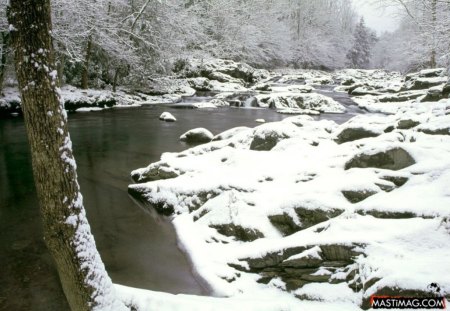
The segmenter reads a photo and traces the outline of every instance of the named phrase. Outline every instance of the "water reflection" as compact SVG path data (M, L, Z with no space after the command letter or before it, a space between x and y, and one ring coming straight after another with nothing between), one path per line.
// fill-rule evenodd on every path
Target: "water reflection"
M176 237L173 228L162 221L158 221L136 206L127 193L127 185L131 182L129 176L130 171L158 160L162 152L184 150L187 146L178 140L179 136L187 130L198 127L206 127L215 134L235 126L257 126L255 120L278 121L286 117L270 110L230 108L211 110L175 109L164 107L149 106L138 108L105 110L100 112L70 114L69 122L78 168L79 179L89 220L99 249L108 271L114 282L130 286L174 293L207 294L194 278L187 260L177 247ZM23 121L19 119L0 120L0 233L0 264L2 271L0 275L0 310L68 310L53 264L43 242L36 196L34 189L28 148ZM179 120L174 123L160 122L157 117L164 111L169 111Z

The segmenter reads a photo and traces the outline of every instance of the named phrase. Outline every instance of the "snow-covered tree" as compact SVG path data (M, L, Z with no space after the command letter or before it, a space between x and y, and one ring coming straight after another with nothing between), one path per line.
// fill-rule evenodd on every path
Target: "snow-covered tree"
M57 74L54 65L52 39L50 35L52 31L50 8L50 0L11 0L9 14L12 41L14 48L16 70L22 99L22 106L31 152L34 177L42 218L44 238L56 265L65 295L72 310L128 310L122 302L118 300L111 280L107 274L98 252L87 220L77 179L76 166L67 124L67 118L56 85Z
M379 44L394 46L384 52L394 61L388 65L390 69L405 71L414 71L418 69L439 66L450 68L450 27L450 0L383 0L386 5L397 4L402 13L401 22L399 29L395 31L393 36L382 37Z
M368 68L370 63L372 46L376 40L376 35L365 24L364 18L361 18L355 29L354 33L353 44L347 54L348 63L349 67L356 68Z

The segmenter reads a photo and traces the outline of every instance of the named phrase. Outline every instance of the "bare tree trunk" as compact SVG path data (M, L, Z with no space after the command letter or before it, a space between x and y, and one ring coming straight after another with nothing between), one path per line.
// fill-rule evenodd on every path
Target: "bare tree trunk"
M57 78L58 76L57 83L60 88L61 87L63 83L64 79L64 75L65 59L65 54L63 53L58 53L58 60L56 64L57 68Z
M83 89L88 89L89 71L90 59L91 55L92 45L92 39L91 35L88 39L86 49L85 59L83 65L81 81L81 88Z
M431 0L431 10L432 30L432 45L431 49L430 66L432 68L436 68L437 64L436 63L436 34L437 28L436 30L437 24L437 0Z
M2 92L3 88L4 77L6 68L7 54L6 50L7 50L8 43L9 39L9 33L5 32L1 33L2 39L1 54L0 59L0 93Z
M116 92L117 83L120 71L120 70L121 69L117 68L116 67L115 72L113 80L113 87L112 91L115 92Z
M9 21L13 29L11 33L12 42L15 49L15 61L17 76L22 97L22 105L32 157L33 171L40 207L45 241L56 264L64 292L72 310L126 310L126 308L115 296L113 285L106 272L95 245L86 216L77 179L76 166L72 151L66 116L60 96L56 89L57 74L55 68L50 34L51 28L50 0L11 0L8 12Z

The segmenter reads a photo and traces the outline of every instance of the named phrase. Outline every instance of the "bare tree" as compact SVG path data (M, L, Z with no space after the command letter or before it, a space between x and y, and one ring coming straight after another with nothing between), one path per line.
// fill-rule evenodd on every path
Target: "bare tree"
M8 12L12 41L15 52L15 65L22 98L22 105L32 157L33 171L42 217L45 241L55 261L66 297L72 310L126 310L125 306L116 298L113 286L98 252L87 220L77 179L76 166L72 151L72 146L67 125L67 117L59 94L56 87L57 75L54 64L51 34L52 30L51 23L50 0L11 0Z

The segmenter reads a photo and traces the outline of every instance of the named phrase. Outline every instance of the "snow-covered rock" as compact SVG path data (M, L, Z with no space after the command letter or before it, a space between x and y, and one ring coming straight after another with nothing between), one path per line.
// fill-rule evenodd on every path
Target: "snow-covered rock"
M180 136L180 140L185 142L193 144L211 142L214 137L214 135L208 130L204 128L197 128L188 131L182 135Z
M340 104L331 98L320 94L313 93L309 94L287 92L285 93L273 93L266 95L259 95L255 96L260 107L280 109L291 108L296 108L313 110L325 113L343 113L346 111L345 107Z
M221 82L232 83L255 83L267 78L270 74L265 70L259 69L255 69L246 64L223 59L188 59L185 68L179 73L183 76L190 77L202 77Z
M331 121L315 121L309 116L290 117L280 122L263 124L253 129L239 128L222 133L220 139L179 153L164 154L161 161L133 172L133 179L141 183L129 186L130 193L146 202L163 215L171 215L181 244L192 260L197 274L218 294L231 297L229 301L243 297L256 300L269 294L278 295L285 304L297 296L294 309L309 301L320 301L320 306L334 304L341 298L348 307L368 306L370 294L426 293L430 282L438 282L445 296L450 296L450 266L447 259L450 254L450 241L444 220L450 213L450 195L448 185L450 181L450 136L436 133L448 127L447 101L421 103L409 101L405 103L388 103L396 107L391 115L361 115L339 126ZM346 143L338 144L334 141L344 132L360 128L372 134L359 139L345 139Z
M178 120L170 113L168 112L163 112L160 116L159 119L163 121L170 122L174 122Z
M427 89L436 86L442 85L446 83L447 81L447 77L440 77L426 78L418 78L412 79L405 82L404 90L416 90Z

